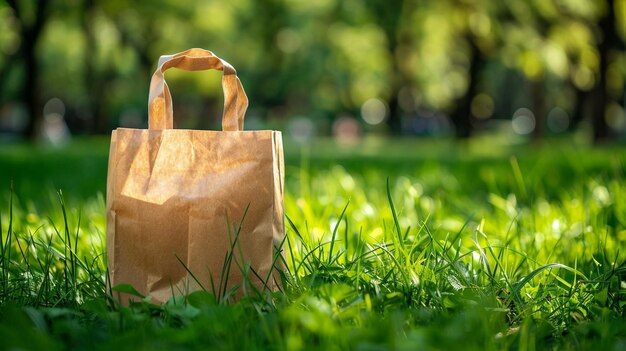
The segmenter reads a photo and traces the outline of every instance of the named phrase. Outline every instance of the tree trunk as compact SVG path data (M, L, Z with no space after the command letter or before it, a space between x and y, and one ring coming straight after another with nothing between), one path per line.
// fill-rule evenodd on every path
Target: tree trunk
M82 15L83 27L85 35L85 56L84 61L85 65L84 82L88 97L88 111L90 118L87 127L90 133L99 134L105 134L109 132L109 120L107 110L107 92L106 87L110 80L111 73L110 64L107 62L103 68L104 72L98 72L95 63L97 48L97 42L93 26L94 17L96 6L96 0L84 0Z
M402 125L401 112L399 106L398 97L399 89L392 89L392 95L389 101L389 115L387 120L387 124L392 135L396 136L402 134Z
M568 130L572 131L576 130L580 123L580 122L584 120L587 111L586 108L586 104L589 93L574 86L573 85L573 89L575 89L576 95L576 100L573 107L570 122L568 126Z
M21 25L20 29L21 43L17 53L16 59L23 62L24 74L24 81L21 91L21 97L22 101L25 105L29 115L29 119L24 130L24 136L31 139L35 138L39 131L43 117L39 93L39 65L37 61L36 49L44 26L49 16L48 11L50 0L37 0L35 3L34 17L30 23L26 22L22 9L18 4L16 0L7 0L8 4L13 10Z
M43 113L39 99L38 80L39 70L35 53L35 45L36 41L32 41L29 37L31 35L24 35L23 38L24 39L22 51L24 63L25 76L24 80L23 97L22 97L27 109L29 117L30 117L23 135L33 140L37 136L42 122Z
M254 74L248 85L251 95L256 97L256 103L269 109L281 105L285 103L289 95L288 87L285 88L284 79L276 79L277 73L282 75L281 68L284 63L284 54L280 51L275 43L277 35L280 31L288 23L285 12L285 6L282 2L274 0L265 0L253 2L253 6L256 20L253 20L252 30L256 33L262 46L264 62Z
M146 18L146 22L143 23L142 30L141 40L135 39L132 34L132 28L127 28L123 22L118 18L113 18L120 33L122 43L131 47L137 56L139 67L139 72L144 73L140 78L144 85L143 91L149 91L149 83L152 76L156 61L159 57L154 57L150 54L150 50L154 45L158 38L157 33L155 29L158 24L156 20L152 18ZM145 111L143 116L145 121L148 118L147 113L148 109L146 105ZM147 105L148 100L147 95L145 101ZM176 126L176 120L174 120L174 125Z
M530 84L531 92L530 96L532 101L533 109L532 108L535 118L535 126L532 132L532 137L534 141L538 141L542 140L545 136L545 132L547 116L547 109L545 83L546 85L545 79L541 79L536 81L532 81Z
M468 72L468 87L465 93L456 103L456 107L450 116L455 129L455 136L459 139L466 139L472 136L473 132L473 118L471 110L471 106L472 100L477 93L478 89L478 80L481 69L484 64L484 58L482 54L471 38L468 38L468 42L470 46L470 64Z
M597 82L592 92L592 96L594 100L594 106L592 119L593 133L593 141L595 144L607 142L610 138L609 128L606 121L605 116L606 109L610 102L610 98L607 91L607 71L609 64L609 54L611 50L617 43L618 39L615 28L615 23L614 0L607 0L607 12L600 20L599 25L601 38L598 47L600 63Z
M409 46L411 38L405 35L399 37L398 28L400 19L398 18L393 28L388 28L386 33L388 40L388 50L392 58L392 76L390 84L391 91L388 103L389 105L389 115L386 122L392 135L397 136L402 134L402 111L399 102L399 95L402 88L411 86L410 85L406 78L406 74L404 74L399 62L405 58L401 57L398 57L399 53L398 47L403 46Z
M8 79L9 72L11 71L12 67L16 62L16 58L15 54L7 56L4 64L0 68L0 104L2 104L6 98L6 95L4 91L6 87Z
M402 18L403 14L411 13L413 5L409 2L404 0L396 1L392 7L387 1L379 1L366 2L368 7L379 27L384 31L387 42L387 51L392 60L391 65L391 77L389 81L389 90L390 95L388 100L389 114L386 123L392 135L402 135L402 112L398 100L398 96L402 88L411 86L399 63L404 58L398 57L400 47L409 45L412 39L410 35L406 35L402 33L403 24L406 19Z

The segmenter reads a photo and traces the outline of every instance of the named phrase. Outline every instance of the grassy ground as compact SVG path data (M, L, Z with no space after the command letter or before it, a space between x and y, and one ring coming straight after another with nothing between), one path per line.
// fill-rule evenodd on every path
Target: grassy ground
M107 298L105 286L104 233L107 140L87 139L56 150L29 145L3 145L0 149L0 210L2 241L0 260L0 339L4 348L141 349L442 349L621 349L626 347L625 307L626 303L626 196L625 170L626 150L620 147L592 149L565 140L527 147L507 145L501 141L480 139L462 145L432 140L370 140L357 145L339 145L324 139L307 146L286 144L286 213L288 217L284 292L250 296L235 304L220 301L204 291L157 306L146 302L123 308ZM54 189L63 189L62 202Z

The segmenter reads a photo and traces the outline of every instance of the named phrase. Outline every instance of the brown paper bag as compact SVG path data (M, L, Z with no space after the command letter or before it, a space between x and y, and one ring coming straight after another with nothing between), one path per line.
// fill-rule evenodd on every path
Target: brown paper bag
M162 56L151 81L149 99L149 129L118 128L112 132L108 169L107 190L107 252L111 286L130 284L143 295L151 296L153 302L164 302L174 294L179 295L203 288L220 298L238 285L240 295L245 288L273 289L276 285L274 265L277 257L276 250L284 239L283 206L284 169L281 132L274 131L243 131L243 123L248 101L234 68L211 52L200 49L193 49L173 55ZM173 112L170 92L163 75L166 70L173 67L189 71L214 69L223 71L224 109L222 124L223 131L209 131L173 129Z

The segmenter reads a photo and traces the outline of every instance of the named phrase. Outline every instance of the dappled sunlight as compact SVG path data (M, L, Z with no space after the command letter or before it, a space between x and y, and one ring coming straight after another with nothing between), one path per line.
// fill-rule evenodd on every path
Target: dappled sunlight
M596 142L623 138L626 131L623 115L626 74L623 45L626 34L626 7L623 0L537 1L531 2L480 0L459 1L445 0L390 6L384 2L359 0L293 1L263 3L235 0L228 3L200 0L191 5L172 1L105 2L80 0L76 12L60 2L0 1L0 91L0 136L41 138L57 143L67 134L105 134L117 126L141 126L145 116L145 93L157 56L192 47L203 47L215 51L234 63L250 97L251 113L258 117L256 128L280 129L301 142L309 137L311 128L297 116L308 116L317 135L332 136L349 145L363 135L446 136L452 134L462 138L484 133L498 133L500 121L511 121L517 140L540 139L582 130ZM181 126L206 129L218 126L222 96L217 77L171 72L169 80L179 102L173 107ZM60 119L41 110L53 98L64 102L67 112L61 115L68 131L59 132ZM58 130L49 135L38 133L45 123ZM531 112L522 117L515 115L522 108Z
M1 300L53 308L28 308L29 313L57 325L67 319L77 328L91 328L84 319L92 319L112 330L95 339L104 345L117 337L102 339L114 332L127 335L137 328L188 336L196 344L211 326L210 335L229 335L246 323L262 326L245 338L227 339L234 345L276 343L304 349L314 340L325 345L377 345L378 341L420 348L429 337L428 345L453 347L460 341L483 346L486 337L498 344L518 345L520 338L534 337L539 324L546 334L535 341L559 345L588 338L580 323L603 329L608 337L588 339L612 345L619 332L612 320L620 316L623 285L623 254L626 235L623 196L625 192L622 168L623 150L578 149L568 142L534 152L512 146L507 155L474 146L448 149L438 141L402 143L371 141L386 152L377 154L367 143L352 145L320 143L310 151L304 145L297 159L287 153L285 204L287 240L282 244L284 255L274 257L281 268L279 291L247 291L238 302L200 290L182 297L178 295L161 305L139 295L142 300L123 308L108 300L104 254L104 197L88 195L81 200L69 193L65 202L52 191L39 198L44 187L33 189L21 185L9 205L10 196L0 196L1 261L4 280L0 280ZM430 151L434 153L389 157L397 150ZM39 154L38 164L57 153L72 154L66 149ZM33 155L34 147L14 150L15 155ZM87 180L65 173L77 187ZM136 293L131 286L121 286L116 291Z
M391 2L380 0L198 0L193 2L140 0L0 0L0 339L4 348L19 350L91 349L342 350L540 350L547 349L618 350L626 346L626 147L626 0L440 0ZM155 153L130 168L162 170L174 183L137 175L137 182L119 185L119 192L151 204L143 207L128 202L109 212L104 203L120 204L105 190L118 163L109 158L111 131L148 132L148 111L163 108L172 116L160 127L228 138L272 130L283 135L271 148L282 155L273 161L280 174L271 183L278 189L261 210L264 173L251 171L260 153L249 141L220 154L204 144L186 154L181 140L172 140L172 153ZM220 72L194 73L172 69L158 102L176 102L146 109L151 77L159 57L190 48L211 50L238 68ZM220 221L216 213L242 196L250 199L240 222ZM248 182L223 172L212 162L201 168L197 161L215 159L244 167ZM160 296L134 285L139 272L130 272L148 261L156 266L143 280ZM179 192L190 200L208 192L219 197L192 208L174 200ZM248 252L267 252L258 268L245 257ZM272 222L249 231L262 216L276 212ZM231 87L236 80L246 86L246 100ZM182 238L191 226L195 229L193 246ZM158 215L169 202L178 207L164 216ZM236 159L241 152L255 157L245 162ZM212 181L219 172L231 183ZM158 271L174 272L178 283ZM130 156L117 142L121 157Z

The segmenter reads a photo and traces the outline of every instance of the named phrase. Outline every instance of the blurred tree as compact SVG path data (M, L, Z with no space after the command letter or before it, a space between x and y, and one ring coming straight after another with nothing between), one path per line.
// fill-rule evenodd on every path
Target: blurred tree
M570 124L576 124L583 119L588 92L597 83L593 73L598 71L597 49L594 37L596 30L595 26L602 3L577 0L520 2L513 0L508 0L507 7L513 20L503 34L503 39L502 58L506 65L523 73L527 80L529 102L535 118L533 137L539 139L546 135L549 111L560 106L572 116L564 122Z
M100 9L96 0L83 0L81 15L85 41L84 66L84 84L88 95L87 104L87 114L92 118L91 128L91 132L100 134L108 132L108 120L107 87L110 83L115 73L111 62L98 62L97 56L99 49L98 40L96 29Z
M324 84L332 89L333 99L326 93L325 101L331 102L335 107L334 115L356 114L361 116L366 123L375 125L383 120L389 113L384 106L381 110L380 121L369 120L364 114L363 108L368 101L392 101L397 98L397 91L400 87L393 81L400 72L393 72L397 53L390 52L388 35L376 22L373 18L378 15L373 14L365 1L343 1L337 3L336 11L328 13L336 16L327 16L329 25L326 31L326 42L319 40L317 44L325 53L325 61L320 73L330 77ZM394 118L399 118L399 114L395 113ZM324 95L320 92L320 98Z
M483 82L483 76L491 61L498 59L500 43L506 39L501 37L502 22L509 20L501 15L506 8L501 3L487 0L445 0L447 1L427 2L421 6L415 6L410 15L412 25L410 30L411 46L405 49L405 59L410 66L418 88L421 107L448 112L457 138L467 138L471 136L477 119L472 114L472 103L477 95L485 92L487 84Z
M145 0L132 2L112 0L107 1L95 0L82 0L82 9L81 13L85 42L84 65L84 76L85 86L89 96L87 104L87 110L92 119L91 131L95 133L107 133L112 122L110 117L119 94L132 93L134 96L126 96L127 103L138 100L147 101L149 81L160 54L171 53L183 49L177 48L168 48L162 51L158 47L169 41L172 36L163 32L171 29L170 22L189 16L193 10L181 2L169 0ZM173 37L184 41L189 25L177 25ZM121 78L128 80L123 86L137 85L136 91L124 89L116 90L121 84L117 81ZM125 74L129 69L133 70L130 75Z
M25 105L29 115L29 118L24 131L25 136L32 138L36 136L42 120L42 105L40 99L40 93L39 78L41 73L38 58L37 48L45 25L50 18L51 8L53 4L53 0L6 0L14 15L18 22L20 41L19 47L15 53L11 56L5 65L9 67L17 64L22 66L24 77L23 81L20 86L20 98Z
M0 44L0 51L3 55L0 55L0 103L4 103L8 98L7 93L9 82L9 74L13 65L19 63L15 58L15 54L18 48L19 48L20 38L17 27L19 25L13 11L6 2L0 0L0 33L2 33Z
M444 111L449 112L454 109L455 100L464 95L467 91L468 54L464 31L465 14L459 11L456 3L452 0L444 1L429 1L415 7L409 15L409 24L406 29L412 40L411 45L403 48L403 59L401 63L406 73L414 84L409 92L402 100L409 100L415 107L412 112L419 117L425 112L427 116L429 111ZM458 127L459 131L464 127ZM464 120L459 123L467 122Z
M481 0L455 0L453 4L456 15L462 20L457 23L458 40L466 49L466 89L456 100L451 113L451 120L454 125L456 138L467 138L471 136L477 121L472 112L472 101L478 95L481 76L487 65L489 59L494 53L498 41L503 39L498 37L499 33L499 22L505 19L502 15L503 7L497 2Z
M592 128L592 140L596 142L609 136L609 129L604 116L608 105L606 76L609 63L609 51L619 42L615 30L615 21L613 0L592 2L588 3L570 0L562 2L555 2L555 12L544 11L544 18L551 24L549 40L559 46L567 55L568 68L569 75L561 78L569 79L573 100L570 109L572 113L570 124L575 127L588 115L591 120Z
M371 17L384 32L390 59L391 75L389 82L388 103L389 107L387 123L392 134L399 135L402 133L402 112L400 108L399 99L402 89L410 89L413 84L410 80L410 75L406 74L403 69L402 61L406 60L406 49L411 47L412 43L412 38L410 34L406 29L409 21L407 18L413 11L414 2L401 0L390 6L388 1L384 0L365 2L371 12Z
M612 62L612 51L617 50L620 40L617 34L616 27L615 4L615 0L606 0L603 13L598 23L597 40L598 44L597 47L599 58L598 78L592 93L594 103L593 106L593 118L592 122L593 128L593 143L605 143L610 137L610 130L607 121L608 106L612 100L608 91L608 80L609 68Z
M564 1L536 2L534 6L536 18L533 28L545 30L541 34L541 45L537 49L542 55L542 70L546 75L535 81L535 85L541 84L540 92L536 94L539 101L550 97L552 106L558 98L554 92L544 93L546 85L557 86L551 80L568 81L572 91L570 100L571 124L575 126L588 114L592 125L592 140L596 143L609 139L611 135L607 120L608 107L618 96L611 96L608 79L612 66L617 60L616 52L620 49L621 43L616 27L617 23L614 0L587 2L575 0ZM537 127L543 128L545 124L545 115L548 110L544 108L538 116ZM538 135L544 134L539 130ZM624 90L620 87L620 93Z
M558 44L553 42L549 36L550 27L558 25L560 19L558 15L553 1L545 1L539 2L535 1L529 5L528 11L532 19L525 25L530 24L535 35L536 41L532 50L536 50L538 58L537 68L532 68L528 69L528 84L529 96L535 121L534 126L531 133L534 140L540 140L544 138L546 134L546 129L547 117L549 106L552 102L548 101L551 97L547 96L547 91L546 86L554 81L558 80L555 76L564 75L565 68L563 68L566 64L563 58L563 50Z
M285 103L284 99L289 95L289 85L293 87L298 80L296 74L306 74L306 72L296 72L291 78L280 75L284 70L284 54L279 48L276 41L280 40L279 33L287 27L289 14L283 0L259 0L250 2L250 10L240 25L246 28L245 32L252 33L257 45L256 50L258 64L251 74L247 90L253 95L257 97L255 103L261 106L280 106Z
M7 55L0 57L0 104L18 100L28 109L29 121L25 135L34 136L41 120L43 99L59 97L73 116L83 115L80 129L102 134L131 112L135 120L145 117L147 88L158 56L194 47L214 49L237 67L251 100L251 114L283 123L291 116L300 115L315 118L324 132L339 116L363 116L364 107L387 102L387 128L375 127L377 119L364 119L366 130L386 130L399 135L410 121L425 120L439 110L449 115L457 137L470 137L475 129L493 125L484 118L510 118L514 111L525 106L534 112L534 138L541 138L552 130L554 115L572 128L585 118L593 124L593 140L600 141L614 134L623 121L623 108L614 102L623 99L626 65L622 39L626 32L626 0L437 0L387 2L380 0L263 0L197 1L192 4L175 0L138 0L131 3L123 0L0 0L0 50ZM200 74L187 75L172 72L167 75L179 103L174 106L184 116L204 116L209 110L217 116L221 110L219 83ZM490 105L481 116L475 116L477 103ZM202 99L199 107L193 107L199 95Z

